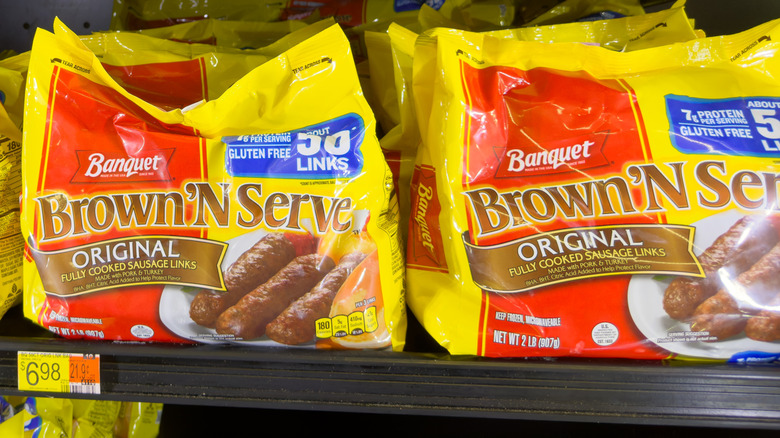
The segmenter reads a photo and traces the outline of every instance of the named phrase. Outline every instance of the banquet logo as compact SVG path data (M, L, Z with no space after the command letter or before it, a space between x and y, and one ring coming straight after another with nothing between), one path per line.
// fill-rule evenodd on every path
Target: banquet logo
M497 177L511 177L541 174L559 173L594 167L605 164L606 160L601 150L609 133L595 133L586 138L571 139L567 142L555 142L558 144L549 144L545 147L536 147L533 151L523 148L508 148L503 154L497 173Z
M141 153L130 156L124 154L101 151L76 151L79 164L79 168L71 182L78 183L105 182L171 181L168 167L174 149L166 149L153 151L149 153Z

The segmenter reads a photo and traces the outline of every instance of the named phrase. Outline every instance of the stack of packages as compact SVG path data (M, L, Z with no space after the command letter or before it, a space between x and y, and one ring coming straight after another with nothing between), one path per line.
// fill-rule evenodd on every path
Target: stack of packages
M407 301L410 309L432 337L452 354L497 357L569 356L649 359L702 358L742 362L776 362L780 356L780 223L778 194L780 143L779 20L732 36L706 37L692 26L681 1L660 12L629 14L623 18L548 25L586 2L565 1L538 18L538 25L483 32L470 32L462 20L417 34L394 24L380 37L388 46L393 79L398 124L381 140L386 149L400 153L399 180L403 222L409 224L407 247ZM594 10L580 10L577 16L593 15Z
M101 437L130 438L146 438L158 436L163 405L158 403L103 401L25 397L0 397L0 435L7 438L22 438L27 437L56 438L69 437L78 438Z
M705 37L685 12L685 0L648 14L637 0L262 1L198 2L115 0L113 31L79 37L57 21L53 33L38 31L29 59L23 135L21 237L24 244L25 316L67 338L341 348L404 348L407 304L432 337L452 354L500 357L561 356L640 358L701 358L772 362L780 355L780 297L776 283L780 246L777 162L780 128L776 21L733 36Z

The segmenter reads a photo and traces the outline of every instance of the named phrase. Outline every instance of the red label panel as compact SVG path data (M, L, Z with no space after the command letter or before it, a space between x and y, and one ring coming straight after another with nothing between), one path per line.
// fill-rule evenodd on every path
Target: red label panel
M120 86L132 94L144 100L165 110L170 110L176 108L182 108L208 98L205 85L205 74L201 59L194 59L185 61L147 64L130 66L116 66L103 64L104 68L117 82Z
M447 265L443 249L442 235L439 226L439 216L441 211L434 169L426 166L417 166L412 177L411 192L416 194L412 199L407 260L407 264L415 268L447 272Z
M505 67L477 69L463 63L464 92L468 98L464 192L472 191L472 199L484 204L481 218L466 200L471 225L467 239L478 245L496 245L546 231L574 227L635 223L654 223L656 218L644 215L595 215L585 220L555 215L542 221L502 203L507 198L515 200L528 189L535 204L521 204L539 215L552 211L572 210L572 204L559 206L559 210L552 210L555 202L566 203L573 192L561 191L558 197L544 196L552 186L583 183L621 175L626 163L646 163L650 155L643 147L644 127L636 125L639 115L635 97L624 83L613 80L598 80L582 72L565 72L542 69L526 71ZM482 313L487 323L480 335L479 353L488 356L568 356L661 358L669 355L644 339L633 324L625 301L630 275L617 275L542 287L528 293L484 293ZM641 202L642 193L635 188L630 190L630 202ZM480 220L490 222L487 227L476 226ZM583 209L596 209L596 205L583 205ZM486 228L492 232L479 235Z
M76 228L88 214L99 215L89 219L101 223L108 215L102 208L90 209L90 203L100 200L105 206L111 194L122 193L139 197L140 202L146 202L146 211L154 211L150 198L143 195L146 191L164 192L181 190L186 181L202 181L202 143L189 127L161 124L115 90L94 83L76 73L59 68L50 110L50 135L45 153L45 175L39 193L61 193L69 200L67 206L52 203L57 216L67 219L55 221L56 227L69 222ZM67 337L84 337L114 339L139 339L129 335L132 331L157 341L182 342L161 324L159 318L159 301L163 286L129 287L66 298L49 295L40 316L40 322L46 327ZM201 229L190 227L169 227L121 228L115 224L100 232L83 232L74 227L71 237L54 239L39 243L39 249L49 251L74 247L88 243L144 234L157 234L202 237ZM194 215L190 207L184 212L187 217ZM111 182L108 186L96 182ZM42 233L39 224L36 233Z

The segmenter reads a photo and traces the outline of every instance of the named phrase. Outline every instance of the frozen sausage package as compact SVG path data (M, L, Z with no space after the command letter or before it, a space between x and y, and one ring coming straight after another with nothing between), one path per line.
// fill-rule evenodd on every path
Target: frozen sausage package
M338 25L331 24L305 40L251 68L218 93L208 85L236 76L237 61L221 65L215 52L184 59L164 51L134 54L131 70L140 74L110 75L98 57L59 21L53 34L39 29L31 53L24 136L22 232L26 245L24 267L25 315L53 332L69 338L173 342L237 342L250 345L290 345L323 348L402 348L405 336L404 265L397 232L398 214L390 173L375 137L375 120L362 95L347 39ZM165 77L172 77L163 109L140 96L160 99ZM148 82L157 93L143 93Z
M780 219L778 159L780 155L780 20L735 35L702 39L630 52L618 52L576 43L545 44L494 38L483 34L437 29L419 36L415 46L413 87L422 140L412 181L412 198L407 260L407 299L411 310L434 339L452 353L498 357L567 356L652 359L681 358L776 362L780 351Z

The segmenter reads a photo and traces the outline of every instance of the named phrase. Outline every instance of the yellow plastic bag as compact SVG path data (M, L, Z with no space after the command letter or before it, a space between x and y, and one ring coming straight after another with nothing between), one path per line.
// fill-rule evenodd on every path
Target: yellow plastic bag
M19 53L11 49L0 50L0 60L3 59L15 56Z
M408 224L411 219L410 206L410 188L418 149L421 142L419 128L417 123L418 119L413 103L412 82L414 47L417 36L414 32L394 24L389 29L387 35L390 41L392 58L393 86L398 109L398 123L381 139L380 144L385 152L388 162L394 164L393 169L399 201L403 241L408 241Z
M72 399L73 409L73 432L71 436L74 438L92 438L97 437L114 438L113 433L115 426L119 419L122 402L105 400L88 400Z
M2 405L8 407L7 411L12 417L4 418L0 425L0 436L11 438L66 438L71 437L72 405L69 399L60 399L28 397L18 403L11 400L16 397L8 397L8 402L3 401Z
M369 55L368 63L370 82L370 88L366 92L372 94L375 103L372 107L377 118L379 125L385 133L389 131L399 123L399 115L398 102L395 91L394 82L392 52L390 46L390 39L387 32L377 32L369 31L364 34L365 40Z
M629 16L640 15L645 13L644 9L641 4L640 0L564 0L525 24L530 25L548 25L579 21L601 20Z
M243 49L251 49L265 47L272 44L284 36L307 26L303 21L291 20L276 22L238 21L220 20L209 18L201 20L163 27L139 30L139 33L149 36L183 42L208 44Z
M578 43L548 44L500 39L481 34L438 29L418 37L415 53L414 94L430 111L418 110L423 141L412 189L412 220L407 251L408 304L428 332L453 354L496 356L575 356L641 358L697 357L738 362L776 361L780 353L777 275L780 264L780 224L777 185L780 180L780 87L776 79L780 69L780 21L774 21L734 36L701 39L630 52L617 52Z
M282 14L282 19L300 19L309 20L313 18L321 18L332 17L345 28L368 25L375 23L384 23L385 27L391 22L402 22L415 15L418 10L425 4L438 8L443 4L444 0L399 0L395 1L379 0L327 0L315 2L304 0L290 0Z
M401 116L399 106L398 83L401 79L397 70L397 60L395 60L389 34L391 28L404 29L416 34L411 38L411 47L417 33L436 27L445 27L452 24L444 15L427 5L423 5L420 10L413 12L413 20L407 23L399 21L375 23L371 25L361 26L353 29L365 29L363 33L368 55L369 80L365 91L371 98L372 106L384 135L400 123ZM352 29L345 31L349 34Z
M510 0L446 0L439 10L439 12L448 19L460 25L456 27L465 27L469 30L474 31L486 31L509 27L515 22L516 6L514 1Z
M382 130L380 144L386 159L392 171L400 210L402 242L406 242L409 216L409 189L419 138L411 92L411 82L414 45L417 35L413 30L452 24L443 14L424 4L417 14L416 22L409 28L393 21L384 32L369 31L365 32L365 41L370 53L368 63L370 74L365 88L370 102Z
M161 418L163 410L163 404L159 403L137 402L122 402L118 419L114 429L114 437L119 438L151 438L156 437L159 433Z
M398 208L393 194L392 178L375 137L375 120L359 88L355 67L344 32L335 23L235 79L234 64L197 70L191 78L198 88L227 83L223 75L236 81L197 104L165 110L123 87L76 35L57 21L54 35L40 29L33 44L29 75L38 84L26 101L23 213L22 230L29 243L25 265L25 316L65 337L174 342L236 342L251 345L292 345L322 348L403 348L405 332L402 253L398 239ZM165 73L167 53L149 51L149 70ZM349 277L360 265L361 281ZM117 55L106 49L103 60ZM342 314L342 308L362 309Z
M491 36L502 38L551 43L576 42L599 45L613 50L624 51L638 50L651 47L687 41L702 37L701 33L696 31L684 10L685 0L679 0L670 8L658 12L611 19L519 28L490 32Z
M27 69L29 61L29 51L21 54L0 60L0 135L10 139L13 141L21 143L21 133L23 118L24 94Z
M41 437L69 437L73 436L72 425L75 401L69 399L65 399L44 397L30 397L27 402L25 408L31 413L40 417L41 421Z
M2 418L0 418L0 436L10 438L77 438L81 437L96 438L153 438L158 437L163 407L162 403L104 401L42 397L0 397L0 407L2 407Z
M0 436L11 438L60 438L63 436L59 430L54 430L48 427L44 427L41 417L32 414L25 410L23 410L6 421L0 424Z
M21 302L22 288L22 260L24 244L20 231L18 198L21 192L22 131L24 95L24 86L29 55L25 53L0 60L0 186L2 190L0 194L0 317L4 315L10 308Z
M392 23L398 23L420 31L418 17L419 11L414 10L392 15L383 19L345 28L345 33L350 41L355 60L359 63L367 59L369 55L374 53L375 48L369 46L370 42L366 41L365 34L370 32L375 33L384 33Z
M110 25L110 30L137 30L163 27L210 18L232 20L269 22L278 20L282 15L283 2L268 0L240 0L201 2L183 2L176 0L114 0L112 18Z

